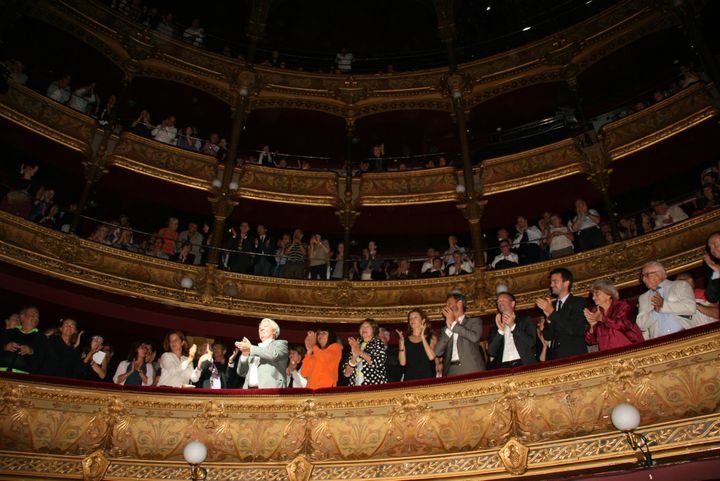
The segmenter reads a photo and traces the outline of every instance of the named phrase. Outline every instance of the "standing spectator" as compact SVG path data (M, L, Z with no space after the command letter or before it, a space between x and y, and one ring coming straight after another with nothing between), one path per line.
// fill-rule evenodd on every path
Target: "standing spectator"
M287 259L286 264L283 269L283 276L285 277L299 279L304 277L305 265L307 254L307 249L302 243L303 231L299 229L295 229L291 243L286 246L284 254Z
M196 367L191 376L191 381L198 387L208 389L219 389L226 388L228 384L228 364L225 359L226 347L220 343L216 343L211 346L208 344L205 345L205 353L198 359Z
M377 245L375 241L369 241L368 244L367 251L363 251L363 256L359 261L359 269L361 273L361 280L380 280L387 279L382 269L382 259L378 254L377 249Z
M258 331L260 342L255 346L246 338L234 344L242 352L237 369L238 376L245 377L244 388L286 388L286 369L288 362L288 348L287 341L278 339L281 329L273 319L265 318L260 321Z
M516 233L512 246L514 250L518 253L519 263L524 264L532 263L540 261L542 257L542 251L540 247L540 243L543 237L542 233L538 227L529 225L526 217L518 215L516 223Z
M327 279L327 274L330 257L330 248L327 239L322 239L320 234L316 234L311 237L309 248L309 264L310 278L323 280Z
M67 105L77 111L84 114L88 114L95 111L98 101L94 91L95 86L95 82L93 82L88 85L77 89L73 92L72 96L68 102Z
M365 319L360 325L359 330L360 338L356 340L353 336L347 339L351 349L351 353L345 363L343 371L345 377L349 378L349 385L356 385L385 384L387 380L386 365L386 346L379 338L379 327L376 321L372 319Z
M182 246L186 243L190 243L190 253L195 257L193 262L196 266L201 264L201 250L204 240L204 236L198 230L198 225L196 221L190 219L187 230L181 232L178 237L178 241Z
M72 95L70 84L72 79L70 75L63 75L61 78L51 83L46 93L46 96L60 103L64 104L68 102Z
M588 209L587 203L583 199L578 199L575 203L576 216L572 220L569 225L572 232L576 234L576 242L575 247L577 252L582 252L602 246L604 244L601 231L599 226L600 220L600 214L594 209Z
M34 374L40 372L46 352L47 341L44 335L38 331L37 326L39 322L39 310L33 306L27 306L20 311L20 325L16 328L0 331L0 367L0 371L6 372L29 373Z
M585 317L590 326L585 335L587 345L597 345L599 350L601 351L643 342L643 335L632 315L632 308L628 302L619 299L619 294L613 283L608 280L599 280L594 282L590 290L596 309L584 309Z
M254 249L254 239L250 231L250 225L246 222L241 222L239 229L236 235L232 240L231 247L237 250L230 253L229 266L231 271L246 274L252 272L252 262L253 260L252 253Z
M716 231L708 236L705 248L706 252L704 256L704 260L706 267L705 292L705 297L707 301L713 304L717 304L720 300L720 231Z
M448 237L448 243L449 247L445 252L443 258L444 263L446 268L448 268L454 264L455 260L454 256L453 256L455 252L459 252L461 254L465 254L465 248L458 245L456 236L452 235Z
M659 229L681 221L687 219L689 217L679 205L674 205L670 206L664 201L655 201L651 203L655 214L654 229Z
M287 374L287 378L286 382L288 388L305 388L307 385L307 378L301 374L302 365L306 350L303 346L297 345L289 348L289 359L286 372Z
M275 252L275 266L272 275L275 277L285 277L284 269L287 262L287 257L285 253L286 248L290 245L290 238L288 234L284 234L276 243L277 248Z
M154 128L151 133L153 138L157 141L170 145L174 144L177 134L177 129L175 126L175 122L176 120L174 116L170 116L161 121L163 122Z
M153 130L149 111L145 110L142 110L139 115L139 116L131 125L131 132L142 137L147 138L153 138L153 133L152 135Z
M102 351L104 340L102 336L97 335L92 337L89 344L84 350L81 356L83 365L83 371L82 378L87 380L99 382L106 380L109 361L109 356L103 352L100 356L103 358L98 364L96 354Z
M586 304L585 299L571 295L573 278L572 273L564 268L558 268L550 272L550 287L552 295L557 297L555 301L550 298L538 298L535 303L543 312L547 319L544 329L544 338L551 342L548 354L548 359L557 359L587 353L587 348L585 342L585 334L586 322L584 311Z
M637 323L645 339L652 339L696 326L692 318L696 311L696 304L693 290L686 281L668 281L664 266L656 261L650 261L644 265L641 272L642 279L648 290L638 298L639 310L637 318Z
M167 220L166 227L160 229L156 234L158 238L162 239L163 242L162 251L169 258L175 254L176 250L178 250L178 239L179 235L177 230L179 225L179 219L172 217Z
M557 258L573 254L574 250L573 240L574 238L573 234L567 226L562 225L559 214L555 213L550 216L550 224L548 230L548 234L547 241L549 246L548 250L550 258Z
M271 167L274 166L274 157L270 150L269 145L264 145L262 150L259 155L257 163L263 166L267 166Z
M348 52L346 48L342 48L340 52L336 54L335 62L338 69L342 74L347 74L351 73L352 68L352 64L355 60L353 54Z
M338 381L338 369L342 354L342 347L337 341L337 337L334 331L325 325L321 325L314 331L308 331L305 341L306 353L302 363L301 373L307 380L306 388L313 389L336 386Z
M483 331L481 318L470 318L466 316L466 299L464 295L458 292L451 292L446 299L446 304L442 311L445 320L445 324L435 349L435 355L443 357L443 373L444 377L476 372L485 370L485 362L479 346Z
M193 372L193 362L197 349L195 344L189 347L185 336L182 331L177 330L166 334L163 344L165 351L160 358L159 363L161 370L160 378L157 384L159 386L182 387L190 383Z
M335 254L334 259L334 264L331 276L331 279L338 280L343 278L345 266L344 255L345 257L344 248L344 243L338 243Z
M519 265L519 260L518 255L510 251L510 241L505 239L500 241L500 254L494 257L491 263L491 269L500 269L516 267Z
M118 114L117 99L116 95L110 95L107 100L106 105L99 113L97 116L98 124L104 127L109 125L116 120Z
M256 254L253 268L256 275L269 276L271 275L274 265L274 241L268 234L267 229L264 225L259 224L256 229L256 236L254 241Z
M79 347L82 332L78 333L77 324L75 320L71 319L63 319L59 329L59 333L48 338L46 353L44 360L43 374L51 376L70 378L78 378L82 377L83 367L78 347Z
M143 341L136 341L132 345L126 360L120 362L113 378L113 383L121 385L126 385L149 386L153 385L155 375L152 364L146 362L147 346Z
M197 47L202 47L205 35L205 31L200 25L200 21L198 18L194 18L191 23L191 25L184 30L183 35L183 41Z
M495 317L495 324L496 328L492 328L489 335L488 354L494 358L500 368L511 368L523 365L529 365L537 362L536 355L537 334L535 324L529 316L524 314L518 316L515 311L516 301L514 295L509 292L503 292L498 294L496 303L498 311Z
M387 382L397 382L401 381L402 375L402 369L399 360L399 347L390 344L391 333L387 329L380 327L378 336L385 346L386 350L385 367L387 379Z
M177 142L177 146L183 149L197 152L201 151L202 143L198 137L197 139L197 132L194 126L190 125L183 130L179 131Z
M426 313L420 309L414 309L408 313L408 324L406 333L397 329L399 338L398 351L399 363L403 370L403 381L432 378L436 376L435 347L437 343L437 337L433 334L430 321Z

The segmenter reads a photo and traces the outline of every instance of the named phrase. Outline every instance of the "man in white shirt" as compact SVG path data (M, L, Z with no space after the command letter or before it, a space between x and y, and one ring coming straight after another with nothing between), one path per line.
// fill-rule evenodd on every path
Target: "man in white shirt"
M461 292L451 292L447 297L445 307L442 311L446 324L435 347L435 354L443 357L443 377L471 373L485 370L485 362L479 344L483 331L481 318L466 318L466 298Z
M667 202L661 201L656 201L651 203L655 213L655 229L657 229L668 226L686 219L689 217L679 205L668 206Z
M175 120L176 120L174 116L170 116L162 121L163 122L154 129L151 132L154 139L160 142L167 144L174 144L177 134L177 130L175 126Z
M457 244L457 240L456 236L452 235L448 237L448 249L445 251L443 260L446 268L454 264L455 261L453 256L455 252L459 252L461 254L465 254L465 248L461 247Z
M639 312L636 321L646 340L678 332L696 326L693 317L696 311L696 305L694 293L690 285L684 281L668 281L664 266L656 261L651 261L642 266L642 280L649 290L638 298Z
M353 54L348 52L346 48L342 48L340 53L336 54L336 63L340 73L347 74L351 73L352 64L355 60Z
M286 370L289 358L289 354L287 341L277 339L280 333L280 328L274 320L265 318L260 321L258 331L260 342L257 346L252 345L246 337L241 341L236 342L235 345L241 353L237 368L238 375L245 378L244 388L286 388Z
M499 269L515 267L519 265L519 260L518 255L510 251L510 242L507 240L501 240L500 243L500 249L501 253L495 257L491 263L491 267L494 269Z
M58 102L65 104L70 100L72 94L70 89L71 75L65 75L58 80L50 84L46 93L48 97Z
M427 272L432 270L433 266L433 260L437 257L438 253L433 247L427 249L427 260L422 264L421 269L421 274L425 274Z
M508 292L503 292L497 295L497 306L498 312L495 317L496 328L491 329L489 337L488 351L497 366L501 368L509 368L536 363L537 327L528 314L517 316L514 309L516 304L514 295Z
M76 89L73 93L67 105L75 110L84 114L88 114L97 103L97 98L94 92L95 84L93 81L90 85Z
M578 199L575 203L576 215L569 224L570 230L576 234L576 241L575 248L576 252L580 252L585 251L599 247L603 245L602 233L599 226L600 220L600 214L594 209L588 209L587 203L583 199Z
M518 254L520 264L525 264L539 262L542 256L542 251L540 247L540 242L542 238L543 234L537 226L529 226L527 219L523 216L518 216L516 224L516 235L513 241L512 247Z

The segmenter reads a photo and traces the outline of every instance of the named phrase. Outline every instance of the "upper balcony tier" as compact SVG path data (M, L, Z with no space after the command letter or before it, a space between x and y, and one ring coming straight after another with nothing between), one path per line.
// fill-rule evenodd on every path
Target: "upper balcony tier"
M449 81L446 68L382 75L334 75L316 74L257 66L252 70L239 61L182 43L136 23L95 1L67 0L45 0L26 4L21 7L29 14L68 32L100 51L130 76L144 76L180 82L205 91L233 105L241 91L251 94L250 108L287 108L318 110L351 120L383 111L418 109L452 111L449 84L462 93L467 109L504 93L535 84L571 80L599 60L642 37L674 25L677 21L671 9L662 9L647 0L625 0L592 17L558 33L516 49L461 65L457 74Z
M614 162L690 128L716 115L708 87L698 83L650 107L605 125L602 129L603 144ZM146 139L125 131L118 136L113 134L105 152L108 164L184 186L209 192L213 192L212 181L221 175L222 167L215 158ZM0 96L0 116L28 130L79 152L86 157L91 157L98 148L103 133L93 118L78 113L27 88L12 83L8 92ZM584 160L573 138L515 154L483 160L483 166L475 168L476 183L483 186L483 194L490 195L552 181L585 171ZM333 171L309 171L266 167L245 164L237 169L238 189L236 196L242 198L308 205L336 207L342 203L345 182ZM433 169L380 173L367 173L353 180L353 203L360 206L410 205L453 201L457 200L457 185L463 183L463 175L451 167Z

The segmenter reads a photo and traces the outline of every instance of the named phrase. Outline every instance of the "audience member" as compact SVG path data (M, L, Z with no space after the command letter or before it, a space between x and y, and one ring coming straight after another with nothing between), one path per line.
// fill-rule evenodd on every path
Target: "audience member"
M197 345L189 346L185 335L182 331L176 330L167 334L163 342L163 347L165 351L161 356L159 362L161 370L158 386L183 387L190 384L193 373L193 360L197 351Z
M720 231L716 231L709 235L706 243L704 259L707 273L705 283L705 297L708 302L715 304L720 302Z
M113 383L121 385L149 386L153 385L155 375L152 364L146 362L147 346L143 341L135 341L132 346L125 361L120 362L113 377ZM169 384L159 384L163 386Z
M390 344L391 333L385 328L381 327L379 330L378 336L385 346L386 352L385 363L385 367L387 382L399 382L402 378L402 370L399 361L399 354L398 347Z
M152 137L157 141L167 144L174 144L176 139L177 133L177 129L175 126L175 120L176 120L174 116L169 116L163 120L161 124L157 125L151 132Z
M78 333L77 324L75 320L71 319L62 319L60 325L59 334L48 337L42 373L46 375L69 378L78 378L82 377L83 369L82 361L78 347L80 343L82 332Z
M237 371L238 375L245 378L243 388L286 388L286 369L289 357L287 341L278 339L281 329L273 319L265 318L260 321L258 331L260 342L255 346L245 337L240 341L236 342L235 346L242 352L238 364Z
M510 251L510 240L502 239L499 244L501 253L494 257L490 265L492 269L500 269L516 267L519 265L519 260L518 255Z
M536 348L537 340L536 325L528 315L524 314L518 316L515 312L516 301L514 295L508 292L503 292L498 294L496 303L498 311L495 317L495 328L490 329L488 348L489 357L494 358L495 365L501 368L509 368L536 363Z
M585 308L583 313L590 327L585 334L585 340L588 345L597 345L600 351L621 347L642 342L644 339L639 327L635 322L631 305L626 301L619 299L619 294L611 280L603 279L594 282L590 290L595 305L593 309Z
M153 130L149 111L145 110L142 110L139 115L139 116L131 125L131 132L142 137L147 138L153 138Z
M587 350L585 339L586 322L584 311L586 304L585 299L572 295L571 291L573 279L572 273L564 268L557 268L550 272L550 287L552 295L556 297L555 302L549 297L536 299L536 304L543 312L547 319L544 328L543 335L546 340L550 341L548 352L548 359L558 359L575 355L586 354Z
M451 292L446 299L446 305L442 310L446 326L441 330L441 334L435 347L435 355L443 357L443 376L445 377L485 370L485 362L479 346L483 331L481 318L466 318L466 299L464 295L458 292Z
M189 244L190 246L189 252L194 256L193 264L200 265L202 256L201 249L203 245L204 238L203 234L198 231L198 223L193 220L189 220L187 230L181 232L178 237L178 241L180 245Z
M340 52L336 54L335 62L339 73L346 74L351 73L352 68L352 64L355 60L353 54L348 52L346 48L342 48Z
M250 231L250 227L248 223L244 221L240 223L239 229L236 233L233 229L234 237L230 239L230 248L235 250L229 254L228 266L232 272L242 273L243 274L252 273L252 265L253 257L252 253L255 249L255 240Z
M347 339L351 349L351 353L344 365L344 376L349 378L349 384L354 386L374 384L383 384L387 382L386 361L386 346L379 337L379 327L376 321L372 319L365 319L359 326L360 339L352 337Z
M291 243L287 244L284 251L284 255L286 258L286 263L283 268L282 272L284 277L299 279L304 277L305 266L305 262L307 255L307 250L304 244L302 243L303 231L299 229L295 229Z
M378 255L377 249L377 245L375 241L369 241L368 244L367 250L363 252L363 256L360 258L358 266L360 271L361 280L381 280L386 278L382 268L383 261L382 257Z
M286 384L288 388L305 388L307 385L307 378L301 374L302 364L306 351L306 349L302 346L298 345L289 347L289 362L286 370L287 374Z
M696 304L696 311L693 317L693 323L696 325L703 325L718 321L720 314L718 311L718 303L709 303L705 297L705 289L697 289L693 277L688 273L681 273L676 276L676 281L686 281L691 287L694 293Z
M426 313L420 309L413 309L408 314L408 325L406 331L397 330L399 338L398 352L399 363L403 371L403 381L431 378L436 377L436 357L435 348L437 344L437 337L433 334L430 321Z
M336 280L342 279L343 277L345 267L344 266L345 262L344 257L344 243L338 243L337 248L336 246L335 254L333 259L334 263L332 270L331 279Z
M534 263L540 261L542 257L542 251L540 245L543 235L538 227L529 225L526 217L518 215L516 225L516 235L512 244L512 248L517 252L520 264Z
M68 102L72 95L70 84L72 79L70 75L64 75L57 80L51 83L46 92L46 96L60 103L64 104Z
M686 219L689 217L679 205L674 205L670 206L664 201L655 201L651 203L655 214L654 228L657 229L679 222Z
M205 33L204 29L200 25L200 21L198 18L194 18L191 23L191 25L184 30L183 35L183 41L197 47L201 47L203 44Z
M453 255L453 263L448 267L447 272L449 276L455 275L468 274L474 272L474 265L467 255L468 254L462 254L457 250Z
M162 248L162 252L165 253L168 258L173 255L174 255L178 247L178 241L179 235L178 231L179 221L176 217L172 217L167 220L166 227L161 228L156 234L158 238L162 239L163 243Z
M104 340L102 336L96 335L91 338L89 345L84 350L81 356L83 365L82 379L99 382L106 380L110 358L106 353L102 351Z
M547 239L549 258L557 258L573 254L574 248L573 242L574 238L573 234L567 226L562 225L559 214L552 214L550 218L550 223L548 229Z
M320 234L316 234L311 237L309 247L309 253L308 257L309 261L309 271L311 279L327 279L327 274L330 257L330 248L327 239L322 239Z
M200 388L213 389L222 389L230 387L231 380L229 378L231 375L225 356L227 349L222 343L217 342L206 349L206 354L199 359L195 370L197 373L197 380L193 382Z
M0 371L35 374L40 372L47 349L47 338L36 329L39 322L39 310L33 306L29 306L22 309L19 315L21 325L12 329L6 329L0 332L0 345L2 349L0 356Z
M338 369L342 356L342 347L337 341L337 337L334 331L325 325L319 325L315 331L309 331L305 339L306 354L302 362L301 375L307 379L307 388L316 389L336 386L338 381Z
M637 324L640 328L645 339L652 339L684 330L695 326L693 316L697 310L693 290L686 281L668 281L664 266L659 261L649 261L641 269L642 279L648 290L638 298L639 312L637 318Z
M156 28L156 30L165 35L175 38L177 35L177 31L173 21L173 14L169 12L162 17Z
M578 252L582 252L603 246L603 241L602 234L599 226L600 222L600 216L595 209L588 209L587 203L581 199L577 199L575 205L576 215L569 224L570 229L575 235L576 242L575 249Z
M96 83L92 81L89 85L76 89L67 103L68 106L81 113L86 114L94 113L94 112L98 105L98 100L94 91Z
M454 264L455 260L454 255L457 252L464 255L466 251L465 252L465 248L459 246L457 242L457 237L453 235L448 237L448 241L449 247L445 252L443 258L444 264L447 268Z

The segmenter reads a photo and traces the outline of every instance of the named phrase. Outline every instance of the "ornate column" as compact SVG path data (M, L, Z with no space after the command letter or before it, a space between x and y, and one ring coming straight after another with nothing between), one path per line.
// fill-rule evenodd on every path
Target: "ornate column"
M350 256L350 232L359 212L353 209L352 174L352 151L354 143L355 125L355 118L349 115L346 119L347 150L345 164L345 186L343 198L341 201L341 209L336 211L343 229L344 256L343 259L343 278L349 280L352 263Z
M455 12L455 0L433 0L438 22L438 33L441 40L447 47L449 73L441 88L452 98L454 120L457 126L463 164L464 191L459 192L459 200L458 207L468 221L471 236L475 267L482 267L485 263L483 252L483 241L480 223L487 201L481 200L482 194L482 183L475 183L467 133L464 94L469 92L471 83L468 78L457 70L457 63L455 43L457 35L454 18Z
M122 87L120 92L118 93L116 103L117 107L115 115L111 118L109 124L102 130L101 139L97 148L93 150L92 156L83 163L85 183L71 225L71 232L76 233L93 187L107 171L106 167L109 154L108 147L110 138L120 118L120 111L122 103L127 99L129 90L133 77L131 73L125 72L122 82ZM96 137L101 131L99 126L95 131Z

